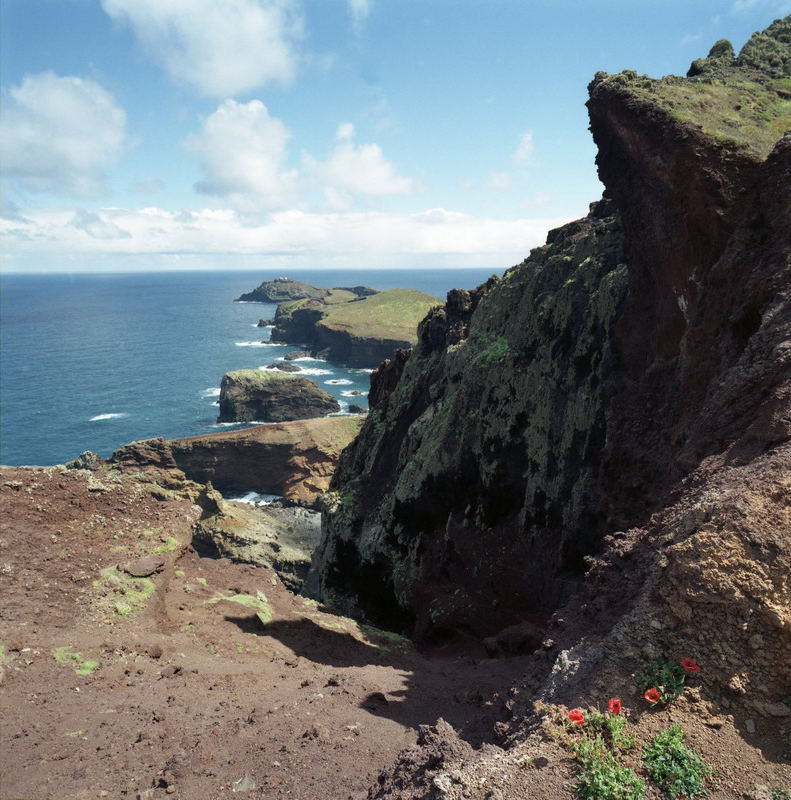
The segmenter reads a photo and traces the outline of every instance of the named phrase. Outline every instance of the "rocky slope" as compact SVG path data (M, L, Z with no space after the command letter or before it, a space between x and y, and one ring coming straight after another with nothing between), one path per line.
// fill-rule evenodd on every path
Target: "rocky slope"
M245 369L227 373L221 378L218 422L244 422L248 421L275 422L313 418L340 411L340 404L311 379L277 370L257 370Z
M362 423L362 417L344 416L300 420L208 435L169 440L151 439L130 443L116 451L109 462L113 467L128 473L156 471L155 479L161 486L180 488L185 478L200 484L210 482L218 489L225 492L255 492L282 496L305 505L315 506L327 488L341 451L356 435ZM90 468L98 469L103 462L93 454L83 454L72 468L82 468L92 461L84 456L90 455L99 461Z
M726 686L734 704L749 701L755 714L776 706L791 678L789 660L768 676L766 665L791 646L791 530L787 513L791 404L791 134L766 145L766 131L791 129L789 62L791 17L751 39L736 59L721 44L686 77L655 80L632 73L597 75L590 87L589 112L606 200L593 206L588 217L556 231L520 265L472 292L454 292L420 324L417 347L382 366L372 378L371 412L358 439L342 455L314 564L314 589L336 606L424 636L482 635L522 620L538 626L523 646L536 647L548 615L568 601L553 619L559 631L572 615L581 620L573 631L546 639L556 672L542 692L555 699L592 689L590 668L628 676L649 653L711 653L711 686ZM731 614L740 624L710 627ZM587 684L572 677L584 665ZM589 570L599 557L610 567ZM560 640L571 655L553 650Z
M429 309L440 302L437 298L411 289L393 289L366 296L359 296L360 286L352 289L334 289L325 298L304 300L278 305L271 341L306 345L313 354L353 367L375 367L383 360L392 356L398 348L408 347L415 343L417 325Z

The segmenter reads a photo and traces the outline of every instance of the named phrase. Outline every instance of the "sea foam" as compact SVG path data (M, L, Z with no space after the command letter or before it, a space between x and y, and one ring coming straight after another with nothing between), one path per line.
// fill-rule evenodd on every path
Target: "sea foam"
M128 413L106 413L97 415L89 419L90 422L99 421L128 417Z
M333 380L324 381L325 385L352 385L353 381L346 379L331 379Z

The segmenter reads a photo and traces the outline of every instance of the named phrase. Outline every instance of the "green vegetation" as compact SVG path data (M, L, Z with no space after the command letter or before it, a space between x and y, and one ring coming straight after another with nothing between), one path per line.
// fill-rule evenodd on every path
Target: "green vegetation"
M684 744L686 735L679 725L675 724L668 730L656 735L644 751L644 763L652 780L671 798L694 798L705 794L704 779L711 774L711 770L703 761L700 756Z
M658 659L645 665L641 673L632 675L641 694L654 688L659 694L656 704L667 705L677 698L683 691L685 686L686 674L683 666L679 663L665 659Z
M788 43L791 33L791 18L786 18L763 33L757 34L746 44L738 58L733 60L731 44L723 39L715 45L707 58L693 61L689 78L670 76L657 80L628 71L602 78L598 85L625 91L639 102L662 108L680 122L697 126L707 135L722 144L763 159L770 153L776 143L791 126L791 47Z
M470 337L470 344L474 346L477 351L474 356L472 361L473 365L479 368L490 368L503 361L511 352L510 345L507 339L501 336L495 337L487 333L477 333Z
M263 592L258 591L256 595L242 594L226 595L221 592L217 592L214 597L204 602L205 605L215 604L222 601L227 601L236 603L255 611L256 615L263 624L268 624L272 619L272 610Z
M771 800L791 800L791 792L787 789L781 787L777 787L770 792Z
M575 787L580 797L586 800L640 800L645 794L646 784L634 771L631 767L621 764L615 754L600 734L583 736L572 748L582 770L582 777Z
M177 543L176 537L169 536L166 542L154 548L154 553L171 553L175 551Z
M114 595L112 605L115 614L122 617L128 617L148 599L155 591L155 586L153 580L149 578L137 578L129 576L119 571L116 567L112 566L101 570L99 574L99 578L93 581L94 588L109 591Z
M84 659L82 653L71 651L69 646L62 646L53 649L52 654L56 662L63 665L71 666L77 675L86 676L92 674L99 665L98 661L88 659Z
M412 289L391 289L360 299L355 297L353 301L336 304L324 309L323 319L317 324L328 329L347 331L356 337L386 339L415 342L417 327L431 308L441 303L440 299Z
M397 633L380 629L373 626L365 625L361 625L360 629L365 637L367 643L375 647L387 650L394 649L406 649L412 645L411 640Z

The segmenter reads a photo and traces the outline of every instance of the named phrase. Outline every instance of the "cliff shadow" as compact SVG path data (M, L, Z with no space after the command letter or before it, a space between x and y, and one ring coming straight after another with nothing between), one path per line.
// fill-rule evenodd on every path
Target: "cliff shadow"
M391 668L402 674L404 687L395 691L368 691L356 699L358 707L372 714L389 719L405 727L416 729L421 725L434 725L441 718L451 725L460 737L474 747L498 741L497 723L508 721L511 715L511 696L508 690L517 683L522 687L530 673L539 674L540 659L527 656L493 659L477 658L447 651L439 655L419 653L409 641L376 629L366 630L371 642L362 641L343 629L340 617L337 631L308 618L277 620L264 625L255 617L226 617L226 621L235 623L244 632L274 638L298 656L316 664L321 664L339 669ZM351 693L359 682L356 676L340 674L329 679L328 687L346 683ZM366 684L377 680L376 671L365 677Z

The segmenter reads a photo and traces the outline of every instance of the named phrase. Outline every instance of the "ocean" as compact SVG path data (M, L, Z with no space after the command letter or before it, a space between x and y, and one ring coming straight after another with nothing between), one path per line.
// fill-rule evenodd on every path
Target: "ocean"
M269 337L270 329L257 327L258 319L274 317L275 304L233 303L234 298L283 273L261 271L6 275L0 276L0 463L7 465L49 465L66 462L87 449L106 457L126 442L157 436L172 438L247 427L216 423L220 380L225 371L266 366L297 347L261 343ZM495 271L483 269L362 271L294 270L287 276L322 286L367 285L380 289L400 287L415 288L443 299L450 288L474 288ZM350 402L366 406L365 398L349 394L354 391L368 392L369 372L320 361L303 361L300 366L347 409Z

